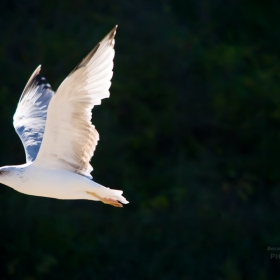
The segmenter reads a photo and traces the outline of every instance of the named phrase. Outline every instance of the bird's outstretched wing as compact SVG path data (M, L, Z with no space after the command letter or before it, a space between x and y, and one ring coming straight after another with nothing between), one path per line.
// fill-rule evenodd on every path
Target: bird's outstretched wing
M73 171L89 178L92 178L90 174L92 168L89 162L92 156L100 136L91 122L91 111L94 106L101 104L101 99L109 97L109 90L111 83L114 53L114 39L117 25L82 61L69 75L62 83L49 104L46 127L43 140L35 164L48 168L64 169Z
M41 66L38 66L36 70L34 71L24 89L19 101L16 111L14 115L14 125L15 129L21 140L23 144L25 149L26 159L27 162L31 162L35 160L37 156L42 140L44 133L46 121L47 111L49 103L54 94L52 90L50 85L46 82L45 78L40 75Z

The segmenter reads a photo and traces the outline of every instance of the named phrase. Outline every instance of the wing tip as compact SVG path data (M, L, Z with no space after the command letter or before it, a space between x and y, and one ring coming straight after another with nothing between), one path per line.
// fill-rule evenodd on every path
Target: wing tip
M41 69L41 64L39 64L32 74L27 83L24 89L25 92L25 90L35 77L36 76L40 73Z
M114 39L118 25L115 25L115 27L96 45L81 62L72 70L68 76L68 77L71 75L80 68L85 66L86 65L87 65L94 55L98 50L102 43L103 43L107 44L113 48L114 46Z
M51 85L47 82L46 78L41 76L40 73L41 69L41 65L38 65L37 67L32 74L27 83L23 91L19 100L19 104L21 102L27 93L31 91L34 87L42 85L44 85L44 89L48 88L46 89L52 90Z
M28 81L27 86L29 82L33 80L31 79L35 79L33 78L38 75L40 73L41 69L41 64L39 64L32 74L29 80Z
M114 38L116 34L116 31L118 27L118 25L115 25L113 29L103 38L104 39L100 41L100 45L103 42L109 42L109 43L112 47L114 44Z
M35 70L34 73L37 72L35 73L39 74L41 70L41 64L39 64Z
M26 85L25 86L19 101L21 101L25 94L28 90L28 89L32 84L34 80L39 74L41 70L41 64L39 64L30 77Z
M109 33L105 38L109 37L107 38L111 41L113 41L114 38L116 34L116 31L118 27L118 25L115 25L115 26Z

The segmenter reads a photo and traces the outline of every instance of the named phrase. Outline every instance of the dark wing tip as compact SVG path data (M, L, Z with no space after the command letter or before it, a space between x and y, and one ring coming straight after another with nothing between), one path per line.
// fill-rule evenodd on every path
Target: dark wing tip
M110 33L110 39L114 39L116 32L116 31L118 27L118 25L117 25L110 31L109 35Z
M112 43L116 33L116 30L118 26L117 24L104 38L101 42L105 41L109 41L111 46L112 45L113 45Z
M24 89L20 98L19 102L23 99L26 94L31 91L34 87L44 84L44 87L50 89L51 89L50 83L49 85L46 80L46 79L39 74L41 70L41 65L39 65L32 74L27 83Z
M38 74L39 76L39 74L41 70L41 65L39 65L32 74L27 83L23 91L22 95L20 99L21 100L24 94L24 92L26 92L32 83L34 79Z
M104 38L104 39L99 42L90 52L76 67L72 70L68 76L68 77L74 73L75 71L84 66L88 63L97 51L100 46L103 42L108 42L110 46L112 46L114 45L113 41L116 33L116 30L118 26L117 24Z

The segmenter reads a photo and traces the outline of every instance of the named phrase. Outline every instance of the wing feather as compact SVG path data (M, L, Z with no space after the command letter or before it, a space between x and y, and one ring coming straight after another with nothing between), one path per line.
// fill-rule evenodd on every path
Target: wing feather
M91 178L90 172L92 171L90 161L100 136L91 121L91 111L94 106L101 104L101 99L109 97L109 90L111 83L114 53L114 38L117 26L82 60L82 61L69 75L61 84L49 105L45 132L41 147L35 163L48 168L59 168L73 171L86 177Z
M26 158L26 162L32 162L36 159L42 140L45 128L46 119L48 106L50 101L54 94L52 90L50 85L46 82L45 78L40 75L41 66L38 66L31 76L24 89L19 101L16 111L14 115L14 127L22 142L25 150Z

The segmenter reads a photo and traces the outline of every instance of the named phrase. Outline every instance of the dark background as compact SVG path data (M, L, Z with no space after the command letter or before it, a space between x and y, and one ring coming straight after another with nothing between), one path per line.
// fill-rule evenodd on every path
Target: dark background
M23 195L1 184L0 193L0 279L226 279L230 280L249 279L278 279L280 260L272 260L270 254L280 251L269 251L267 247L280 247L280 163L280 1L235 0L225 1L210 0L112 1L67 0L49 1L28 0L22 1L0 0L0 130L0 165L22 164L25 160L23 147L12 126L12 119L18 100L26 82L38 64L42 64L42 73L55 89L88 52L117 24L115 67L110 99L106 99L93 112L93 121L102 137L92 161L94 180L108 187L122 189L130 203L121 209L90 201L63 201Z

